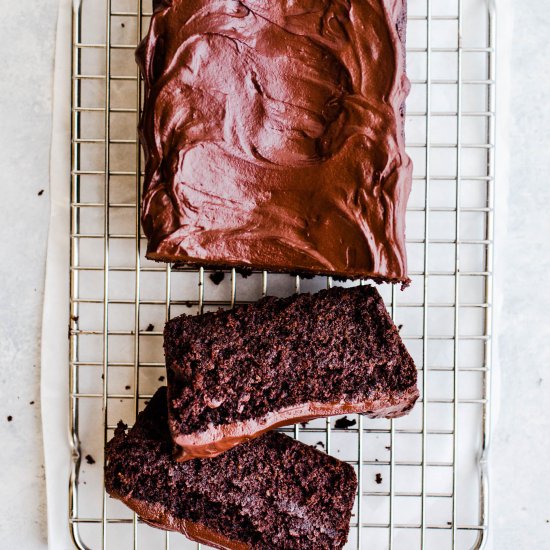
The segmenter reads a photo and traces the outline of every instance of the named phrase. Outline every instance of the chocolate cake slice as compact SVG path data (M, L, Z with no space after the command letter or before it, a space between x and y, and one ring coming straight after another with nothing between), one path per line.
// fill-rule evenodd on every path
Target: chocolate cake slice
M244 441L276 427L336 414L364 413L371 417L398 417L409 411L418 397L416 368L386 310L382 299L374 287L359 286L352 288L336 287L313 295L301 294L282 299L268 297L253 304L238 306L231 310L212 312L199 316L182 315L168 322L164 330L169 402L169 425L174 442L179 448L179 459L214 456Z
M410 87L405 70L406 0L220 0L157 0L149 32L135 53L145 82L145 98L139 133L146 161L141 223L148 240L147 257L154 260L222 268L231 267L373 279L408 284L405 242L405 212L412 181L412 164L404 149L404 103Z
M342 548L346 541L357 484L355 473L351 466L278 432L272 432L210 460L197 459L183 463L175 462L172 453L172 444L167 427L166 388L160 388L127 434L124 424L120 423L106 449L105 484L108 493L126 504L150 525L163 529L177 531L196 541L218 548L239 549L271 549L330 550Z

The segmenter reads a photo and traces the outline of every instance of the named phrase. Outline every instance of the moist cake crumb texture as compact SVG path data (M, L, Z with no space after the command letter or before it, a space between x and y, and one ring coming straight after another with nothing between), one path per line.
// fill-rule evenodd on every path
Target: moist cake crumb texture
M245 546L227 546L237 548L339 549L345 544L357 483L354 471L351 466L277 432L272 432L237 447L215 458L178 463L173 459L171 441L167 427L166 388L160 388L130 431L121 422L106 449L105 479L107 491L136 510L143 519L158 527L173 529L182 526L182 522L191 522Z
M363 402L369 399L392 399L397 403L402 399L402 408L395 416L408 411L416 399L416 369L376 289L368 285L351 288L335 287L313 295L301 294L281 299L269 297L250 305L238 306L231 310L208 313L201 316L181 316L168 322L165 328L165 352L168 376L170 421L174 433L192 433L213 426L262 417L270 412L305 403ZM380 412L365 410L375 416Z

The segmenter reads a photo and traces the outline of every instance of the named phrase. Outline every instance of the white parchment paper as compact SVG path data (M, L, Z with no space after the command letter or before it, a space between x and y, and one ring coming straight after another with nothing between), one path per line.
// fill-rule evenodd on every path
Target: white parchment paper
M48 524L48 545L50 549L61 550L73 547L68 530L68 489L71 455L69 441L69 400L68 361L69 269L70 157L70 104L71 20L71 0L60 0L57 33L54 82L54 101L52 133L50 194L51 192L51 215L48 244L43 319L41 373L41 393L47 496Z

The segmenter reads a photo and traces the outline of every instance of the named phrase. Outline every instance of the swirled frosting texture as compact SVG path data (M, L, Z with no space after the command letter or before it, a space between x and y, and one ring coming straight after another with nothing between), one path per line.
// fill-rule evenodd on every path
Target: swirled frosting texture
M404 0L166 0L158 2L148 35L138 49L137 56L145 81L145 104L139 131L147 159L141 221L149 242L147 254L150 259L214 266L229 266L407 281L404 220L411 179L411 163L403 147L403 105L410 86L404 69Z

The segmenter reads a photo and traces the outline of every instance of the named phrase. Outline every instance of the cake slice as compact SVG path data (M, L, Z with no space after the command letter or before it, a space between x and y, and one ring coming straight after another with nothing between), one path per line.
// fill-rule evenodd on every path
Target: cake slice
M238 306L231 310L212 312L199 316L182 315L169 321L165 327L164 340L168 385L169 426L180 460L213 456L275 427L338 414L363 413L371 417L397 418L409 411L418 397L416 368L385 308L382 298L374 287L359 286L351 288L335 287L313 295L301 294L281 299L267 297L253 304Z
M172 453L172 444L167 427L166 388L160 388L128 433L121 422L106 449L105 483L107 492L127 505L151 526L180 532L193 540L215 547L243 550L250 549L340 549L345 545L357 484L354 469L349 465L280 433L272 432L210 460L197 459L183 463L175 462Z
M139 130L146 161L141 220L148 243L148 259L220 268L227 267L382 280L408 284L405 238L405 212L412 181L412 163L404 148L404 104L410 88L405 65L406 0L240 0L157 0L148 33L135 53L144 79L145 99Z

